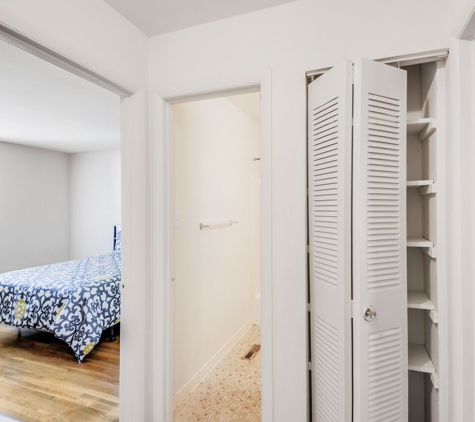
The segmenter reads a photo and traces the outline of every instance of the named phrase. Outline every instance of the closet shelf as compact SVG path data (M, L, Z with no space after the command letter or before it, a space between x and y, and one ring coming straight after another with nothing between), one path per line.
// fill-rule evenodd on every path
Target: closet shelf
M418 372L422 372L431 374L435 374L436 370L426 349L424 345L419 344L409 343L408 348L408 366L409 370Z
M434 243L422 237L408 237L407 240L407 246L410 247L419 247L432 248Z
M436 249L434 246L433 242L430 241L422 237L408 237L407 240L407 247L417 247L421 248L423 252L424 252L432 258L437 258Z
M427 295L424 291L408 290L407 303L407 307L410 309L424 310L427 311L430 318L434 324L439 324L438 313L434 304Z
M415 309L431 310L435 310L435 306L433 302L432 302L424 291L408 290L408 308Z
M436 185L435 185L433 180L410 180L412 181L407 181L406 184L407 188L417 188L418 190L419 195L425 195L432 194L436 193Z
M412 181L407 181L407 183L406 183L408 188L418 188L431 185L433 184L433 180L414 180Z
M434 386L434 388L439 389L439 378L434 365L424 345L419 344L409 343L408 346L408 369L412 371L426 373L430 375L430 379Z
M419 141L422 142L430 136L436 129L436 119L430 118L422 118L424 119L419 119L407 122L407 136L417 136Z

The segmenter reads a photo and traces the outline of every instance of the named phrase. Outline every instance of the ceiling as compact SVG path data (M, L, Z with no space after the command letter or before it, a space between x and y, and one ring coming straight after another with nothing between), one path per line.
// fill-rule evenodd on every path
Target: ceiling
M104 0L111 6L141 30L149 37L186 28L255 11L291 2L296 0Z
M243 112L249 117L256 123L260 126L260 92L256 92L258 93L242 94L226 97L226 99Z
M120 149L120 100L119 96L35 56L0 40L0 141L19 144L71 153L112 149Z

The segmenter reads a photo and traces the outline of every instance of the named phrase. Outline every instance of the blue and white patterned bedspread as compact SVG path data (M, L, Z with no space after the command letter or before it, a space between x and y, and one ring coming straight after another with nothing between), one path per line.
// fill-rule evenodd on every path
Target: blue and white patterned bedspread
M99 341L103 331L119 322L121 297L120 291L121 269L121 253L116 251L111 254L0 274L0 322L17 327L47 330L53 332L56 337L66 342L72 349L80 363Z

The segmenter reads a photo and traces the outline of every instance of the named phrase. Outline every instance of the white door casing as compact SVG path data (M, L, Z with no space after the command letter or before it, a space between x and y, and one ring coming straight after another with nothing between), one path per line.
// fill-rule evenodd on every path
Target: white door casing
M347 61L329 71L308 86L308 162L309 210L309 250L311 319L312 411L314 422L349 422L352 418L351 317L351 130L352 108L352 63Z
M353 358L354 418L355 422L408 421L407 308L406 227L406 71L361 58L354 63L353 195L353 290L354 308L353 331ZM376 312L376 317L368 323L364 318L365 307L372 305Z
M152 381L153 398L152 407L153 415L150 420L161 422L173 420L173 290L171 281L173 277L172 241L173 225L173 193L171 176L172 172L172 104L194 100L214 98L249 92L261 91L261 159L260 163L261 171L261 221L260 225L261 233L261 279L261 377L262 421L274 421L274 343L273 318L272 235L272 146L271 71L263 71L255 74L234 76L169 87L159 87L150 91L151 115L150 121L151 133L151 181L150 186L153 202L151 219L154 236L151 242L152 256L152 318L153 322L152 351Z
M149 186L147 160L149 149L149 112L148 108L149 94L145 89L121 100L121 147L122 161L121 173L122 195L122 279L121 316L121 331L122 341L120 351L120 420L127 421L151 420L151 403L149 399L150 371L151 364L150 351L151 320L149 311L151 307L150 298L150 249L149 245L150 223L148 202Z

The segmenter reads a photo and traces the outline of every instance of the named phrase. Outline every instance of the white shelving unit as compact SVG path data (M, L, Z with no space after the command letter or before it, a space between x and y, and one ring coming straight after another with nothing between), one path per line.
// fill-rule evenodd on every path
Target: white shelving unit
M448 419L446 409L445 397L447 393L445 379L439 380L439 374L447 372L447 368L440 368L446 358L445 351L440 348L439 341L447 342L444 321L439 320L439 315L443 315L445 296L440 280L443 274L439 269L439 261L445 258L444 240L446 235L443 223L446 209L442 203L445 183L444 162L445 147L444 138L445 90L444 92L445 76L442 63L428 63L417 66L409 66L405 68L408 75L407 163L407 240L408 284L407 299L408 321L408 368L411 372L409 379L409 420L431 420L431 422L443 422ZM440 252L436 249L440 244Z

